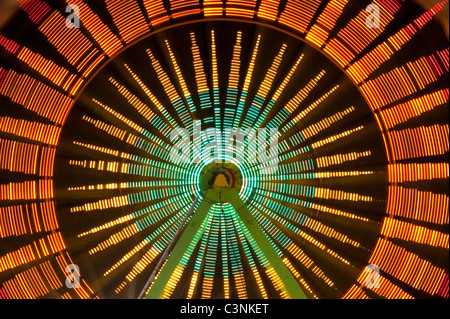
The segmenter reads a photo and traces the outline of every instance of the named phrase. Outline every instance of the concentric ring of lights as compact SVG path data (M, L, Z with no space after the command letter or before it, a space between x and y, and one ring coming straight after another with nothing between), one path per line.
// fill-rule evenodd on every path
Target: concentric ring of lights
M289 49L288 44L276 44L271 50L281 49L273 60L268 60L262 68L266 74L263 81L272 81L268 85L273 86L272 90L261 91L266 96L226 87L225 103L219 102L222 93L216 89L197 94L201 104L197 104L195 95L187 94L186 63L172 46L175 42L170 35L173 30L179 38L182 30L175 26L165 30L166 38L163 43L171 54L169 61L165 61L149 49L144 42L121 53L115 60L125 60L133 52L145 51L154 69L158 70L158 79L165 87L165 92L170 94L169 77L172 84L179 81L184 97L172 99L169 103L173 108L153 109L150 114L140 101L144 98L131 89L137 83L152 101L162 98L154 93L156 89L138 75L137 68L132 66L132 62L125 62L120 72L131 75L132 79L120 79L109 71L103 75L103 70L89 84L94 87L103 79L107 79L112 90L116 91L123 97L111 99L99 92L85 93L96 104L134 132L122 138L130 142L124 157L143 167L147 165L156 166L153 170L138 169L136 165L129 165L126 174L133 175L139 174L141 179L161 180L160 186L146 191L132 190L140 183L129 183L123 190L131 193L125 196L127 205L144 208L132 211L133 219L127 219L128 230L137 235L132 229L135 222L138 231L145 235L145 247L151 246L153 263L173 237L180 221L191 205L194 197L198 196L200 200L195 207L197 210L203 197L200 191L199 180L203 168L214 160L224 160L237 166L242 176L242 187L239 195L256 219L260 221L278 255L283 259L288 253L288 248L302 238L314 246L324 247L322 243L303 232L302 228L311 216L317 183L301 186L309 180L314 181L316 166L314 156L307 155L312 149L301 131L302 126L295 122L287 107L295 101L305 100L305 110L294 118L299 122L337 90L338 86L332 81L326 85L325 94L319 93L309 98L310 93L324 76L326 71L315 70L298 86L288 77L276 85L271 83L275 78L272 74L281 61L285 50ZM227 203L215 203L201 226L209 231L205 235L197 234L185 254L191 258L184 257L178 267L184 271L188 270L192 258L197 254L197 264L202 264L217 253L218 243L224 243L234 256L230 265L225 257L222 273L212 265L206 266L205 275L210 281L215 275L224 276L229 273L233 280L244 280L245 268L249 266L256 280L260 282L258 289L265 291L267 285L279 285L276 278L261 279L265 268L269 261L262 253L256 239L251 237L232 205ZM265 126L268 130L277 129L276 133L269 136L269 144L278 139L279 145L279 165L273 157L264 163L250 163L249 160L257 158L257 148L247 148L248 140L236 140L236 147L224 144L216 147L213 159L209 154L212 148L204 138L201 145L195 145L193 120L196 113L203 129L209 128L208 123L222 133L233 126L233 131L240 125L242 130L255 129ZM173 129L188 129L190 155L189 159L181 157L177 161L171 158L171 144L166 141ZM94 256L114 247L131 236L123 232L117 232L90 249L89 255ZM74 144L91 149L96 147L65 130L63 144ZM291 77L304 58L291 49L297 59L285 64L286 71ZM249 48L252 62L259 54L258 46L264 46L265 37L260 34L257 38L257 46ZM332 123L343 119L348 113L338 113L341 108L327 110ZM224 126L218 122L223 107L237 110L231 117L223 119ZM360 96L354 95L355 106L369 113L369 109ZM172 77L161 68L163 63L174 66L177 73ZM149 125L133 116L136 109L142 114L149 114ZM329 248L327 254L348 264L348 260ZM197 241L201 247L217 247L213 250L204 252L208 257L197 251ZM104 273L105 278L121 264L120 260ZM210 32L218 38L224 35L213 27ZM292 86L289 99L284 96L284 89ZM127 281L123 281L116 289L115 293L120 293ZM173 277L168 285L175 286L178 279ZM106 223L99 228L105 230L113 227ZM197 33L189 31L192 39L198 39ZM88 109L92 107L79 104L78 109ZM241 298L246 294L241 291L234 293ZM197 156L201 159L200 163L191 162ZM246 33L236 29L237 37ZM244 103L247 99L250 103L247 111ZM216 116L208 120L208 111ZM126 278L134 279L136 275L130 273ZM326 63L329 72L334 66ZM286 229L277 231L278 224ZM279 101L269 97L276 94ZM218 67L218 73L223 72L223 67ZM121 104L124 97L128 104ZM97 118L104 122L104 115ZM80 102L88 99L80 96ZM295 239L297 233L304 235ZM189 25L184 24L183 28L189 29ZM204 59L203 65L211 62ZM198 82L197 75L191 78ZM278 165L276 170L271 170L274 165ZM221 234L225 224L226 232ZM251 81L258 83L254 76ZM144 271L139 265L139 273ZM107 148L104 152L113 153ZM362 121L374 121L366 118ZM381 146L377 152L381 154ZM93 136L87 138L93 141Z
M53 191L53 156L48 153L59 139L62 126L73 103L73 96L80 96L78 89L93 76L91 72L124 47L163 25L177 20L181 17L194 20L197 13L209 17L224 15L244 20L266 19L261 24L276 24L300 34L331 58L359 87L375 114L379 127L383 127L383 137L389 159L389 190L386 213L379 221L382 225L381 233L369 261L379 264L382 271L381 288L377 290L363 287L367 274L360 266L360 274L349 289L337 295L347 298L365 298L369 297L406 298L425 296L448 297L448 262L443 261L435 251L441 249L448 253L448 231L440 227L448 224L448 194L432 191L419 182L448 179L448 160L439 157L448 153L448 122L440 122L431 126L420 118L421 114L433 111L446 102L448 111L448 84L442 85L442 78L448 77L448 46L435 48L419 59L408 55L400 59L395 54L427 27L446 2L439 2L432 10L418 14L413 19L408 16L404 27L396 27L389 39L381 39L378 30L365 30L360 22L364 20L364 9L353 19L348 18L342 30L351 28L359 32L333 34L333 25L343 13L345 5L336 7L334 0L319 8L320 1L305 1L299 6L296 1L288 1L283 5L263 0L258 2L244 1L238 7L229 0L223 8L220 2L212 4L205 0L202 12L195 1L166 1L172 10L166 11L161 1L145 1L142 8L132 1L126 3L134 8L121 8L123 3L106 0L105 12L111 16L121 38L120 42L107 26L82 1L73 0L81 5L86 18L85 28L77 34L73 29L70 36L80 42L85 41L88 33L92 36L87 41L90 49L107 54L88 62L75 59L87 52L86 45L79 45L75 51L66 49L67 41L58 41L58 37L69 37L62 14L42 1L20 1L21 10L48 40L47 44L53 45L69 62L62 66L48 58L28 48L19 41L10 40L10 36L0 38L0 47L7 56L7 67L0 66L0 88L3 96L40 116L37 122L22 120L9 115L1 118L7 141L13 143L19 155L6 151L3 165L13 172L38 173L39 178L12 179L6 187L15 192L2 190L2 200L11 201L15 206L7 207L8 212L16 212L20 209L31 210L44 221L45 231L51 235L43 235L29 245L8 249L6 255L0 257L0 276L7 270L13 269L7 277L1 278L0 297L38 297L56 293L65 298L88 298L98 295L89 286L98 279L83 281L81 289L63 291L66 263L77 262L77 247L61 236L68 236L70 229L64 221L64 205L57 206L58 220L52 223ZM1 236L18 236L39 230L37 220L29 219L30 232L17 220L8 222ZM392 0L378 1L387 23L397 18L395 14L411 4ZM32 155L20 145L24 140L30 147L39 145L39 153ZM52 257L44 265L40 255L49 248ZM322 178L327 174L321 173L299 173L299 179L303 176ZM27 97L31 83L39 84L32 99ZM102 229L95 227L85 233L80 233L78 237L83 238ZM49 106L54 107L56 102L61 103L57 113L49 112ZM413 245L424 245L428 254L416 250ZM318 290L312 286L308 289L310 296L315 297ZM45 277L34 268L26 268L32 263L40 267ZM412 274L417 269L423 270L423 276L418 277ZM42 118L57 125L41 125ZM162 250L165 241L158 241L155 246ZM366 42L375 41L378 46L369 48ZM386 62L391 57L395 57L400 64ZM64 98L56 97L55 89L65 94ZM409 119L421 119L409 128ZM130 187L140 187L141 182L130 182ZM87 189L97 190L96 185L85 184ZM142 17L143 12L151 23L147 25ZM16 88L3 84L12 82L18 84ZM181 198L182 205L189 205L189 200ZM57 277L56 281L46 285L47 280ZM74 195L74 204L79 202L79 195ZM417 106L411 114L410 103ZM124 21L136 28L124 27ZM239 267L239 259L235 259L234 267ZM233 277L224 270L224 278ZM329 213L331 208L324 205L324 209ZM23 163L12 158L24 158ZM20 282L15 278L16 274L21 276ZM438 82L440 87L429 87ZM136 175L137 169L128 171ZM170 238L170 231L163 236ZM131 238L139 239L139 233ZM405 125L406 129L394 127ZM92 192L86 192L88 198Z

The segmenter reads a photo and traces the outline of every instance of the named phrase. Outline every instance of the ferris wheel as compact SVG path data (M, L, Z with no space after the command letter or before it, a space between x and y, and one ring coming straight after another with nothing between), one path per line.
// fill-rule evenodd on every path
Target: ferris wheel
M337 298L448 298L448 36L439 21L448 1L438 1L426 9L414 1L268 0L219 1L177 0L66 1L19 0L11 14L0 26L0 287L0 298L278 299Z

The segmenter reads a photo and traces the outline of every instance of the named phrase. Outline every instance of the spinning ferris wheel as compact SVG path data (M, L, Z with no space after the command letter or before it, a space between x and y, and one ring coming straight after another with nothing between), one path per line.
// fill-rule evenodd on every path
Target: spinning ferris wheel
M427 9L413 1L300 0L186 1L169 0L73 1L18 0L0 29L0 298L242 298L448 298L448 148L448 38L439 20L448 7L447 1L437 1Z

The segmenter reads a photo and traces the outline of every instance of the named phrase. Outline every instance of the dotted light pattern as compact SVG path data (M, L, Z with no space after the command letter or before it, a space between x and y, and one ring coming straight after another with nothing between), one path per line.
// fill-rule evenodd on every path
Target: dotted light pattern
M0 185L0 298L98 298L88 281L83 278L79 289L65 289L66 265L74 263L57 206L54 185L55 160L62 130L84 86L108 60L136 41L165 26L190 19L230 18L276 26L303 39L334 61L360 89L368 104L383 138L387 160L387 189L383 215L377 218L358 213L351 205L380 202L376 196L339 189L339 183L378 175L373 169L366 169L362 163L375 155L370 147L359 149L332 147L370 131L370 124L348 127L338 125L358 110L355 105L347 105L342 110L320 115L324 104L345 92L341 82L325 89L320 84L327 80L327 70L319 70L301 87L292 90L293 77L305 68L304 54L295 56L290 64L284 63L290 45L282 43L269 61L260 65L265 33L257 34L251 45L241 40L247 34L240 30L235 31L230 61L219 60L219 30L207 29L208 51L196 32L189 32L189 51L180 53L169 38L160 43L167 60L148 47L145 53L160 83L159 91L140 77L137 70L126 64L120 65L131 80L108 77L110 88L119 92L134 117L97 97L91 101L102 117L83 115L82 121L110 139L123 143L123 148L74 140L72 145L85 154L96 154L88 159L68 159L66 165L91 172L153 177L153 180L111 181L68 187L64 190L79 197L96 192L95 200L70 205L68 215L87 214L124 210L102 223L94 222L74 237L83 239L96 234L103 235L88 243L88 255L95 256L112 249L126 240L140 238L128 252L117 257L104 271L105 281L124 264L131 266L114 288L114 293L119 294L136 278L145 278L173 236L192 202L202 165L170 162L170 143L166 138L173 128L186 126L193 133L193 120L198 118L220 130L231 126L279 128L279 158L278 175L263 175L259 167L239 163L244 182L240 195L308 297L385 298L448 297L448 262L432 259L418 249L422 244L433 254L448 253L448 192L431 185L448 181L448 121L440 119L428 124L430 116L436 119L448 105L448 44L432 52L409 58L407 46L425 33L447 1L443 1L393 30L388 28L408 4L399 0L374 1L381 9L381 29L367 29L365 22L369 13L363 9L350 18L345 15L345 9L355 5L355 1L332 0L321 6L321 1L288 0L283 6L279 1L203 1L201 9L199 1L143 0L143 6L134 1L105 1L103 10L113 21L109 23L89 1L71 1L80 7L82 29L66 28L63 8L55 8L41 0L18 0L23 17L57 54L57 59L9 32L0 35L0 92L1 104L0 169L6 176ZM203 224L204 234L198 234L198 247L192 244L166 286L164 297L177 297L177 286L188 273L186 297L210 298L219 289L223 297L286 297L272 292L282 284L230 204L213 206ZM358 248L368 256L367 263L381 267L380 288L368 288L365 283L369 274L361 263L350 258L356 252L347 247ZM353 221L355 228L375 232L378 238L374 247L366 247L355 233L333 228L333 219ZM345 291L331 270L323 266L325 259L354 278ZM195 81L190 81L188 67L181 62L180 54L191 54ZM220 75L220 64L229 64L229 76ZM327 180L334 186L317 186ZM216 276L222 281L217 289Z

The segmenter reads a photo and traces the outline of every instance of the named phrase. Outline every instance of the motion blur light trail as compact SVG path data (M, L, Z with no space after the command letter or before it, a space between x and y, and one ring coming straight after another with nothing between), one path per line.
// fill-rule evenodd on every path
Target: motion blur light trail
M358 0L228 0L104 0L17 0L16 11L0 31L0 298L137 298L161 257L200 190L201 173L213 160L222 161L237 171L240 197L307 298L449 298L449 271L449 124L449 54L448 39L435 17L449 5L441 0L429 11L411 1L393 0L364 1ZM231 203L213 203L198 233L165 285L163 298L286 298L282 281ZM220 143L209 162L171 161L171 131L183 127L193 134L195 121L216 130L259 128L277 129L278 154L276 173L270 173L276 160L256 164L247 160L258 155L255 149L243 154L246 145ZM67 28L67 4L79 6L81 28ZM80 287L66 286L67 265L79 265ZM369 28L367 6L372 3L380 9L380 27ZM378 267L377 285L368 285L370 264Z

